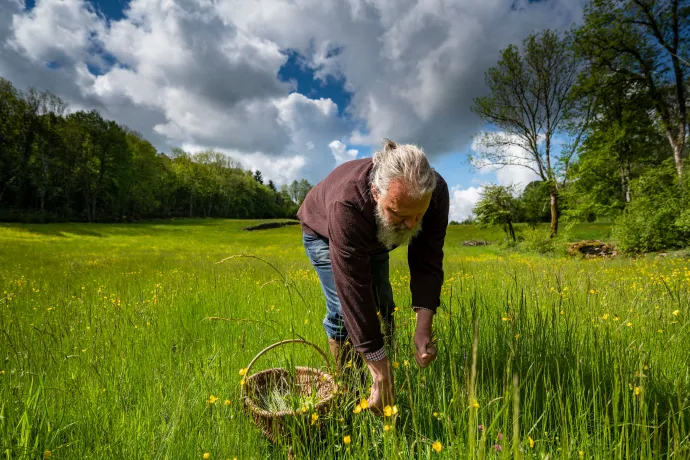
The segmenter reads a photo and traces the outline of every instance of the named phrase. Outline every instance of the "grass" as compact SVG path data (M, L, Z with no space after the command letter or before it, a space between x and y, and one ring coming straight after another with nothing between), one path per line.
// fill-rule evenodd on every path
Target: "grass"
M241 373L260 350L280 340L303 337L328 351L321 323L325 309L320 286L303 250L297 226L248 233L241 228L256 222L219 220L182 220L123 225L0 225L0 446L3 458L81 458L104 459L137 458L153 459L202 458L274 458L285 454L287 447L271 445L241 407ZM356 400L342 395L330 412L294 418L292 444L297 458L573 458L690 458L690 270L687 259L650 257L585 260L502 251L496 246L462 247L463 239L502 240L502 234L461 225L449 227L445 261L446 281L434 327L439 340L439 359L428 368L419 370L413 358L414 317L409 307L409 278L404 249L392 252L391 275L398 311L394 360L398 414L381 420L365 410L355 415ZM271 367L326 366L316 350L294 343L274 349L258 360L250 373ZM573 235L605 238L608 227L587 225L574 228ZM216 263L234 254L250 254L262 259L242 257Z

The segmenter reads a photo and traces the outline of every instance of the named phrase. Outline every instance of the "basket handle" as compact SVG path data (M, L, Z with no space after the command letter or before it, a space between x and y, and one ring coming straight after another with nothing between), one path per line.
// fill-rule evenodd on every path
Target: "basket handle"
M263 355L270 350L289 343L301 343L309 345L315 349L322 356L326 363L327 368L332 374L332 370L327 356L318 346L310 342L303 339L289 339L278 342L267 347L258 353L253 359L248 366L245 375L249 375L251 369L257 360Z

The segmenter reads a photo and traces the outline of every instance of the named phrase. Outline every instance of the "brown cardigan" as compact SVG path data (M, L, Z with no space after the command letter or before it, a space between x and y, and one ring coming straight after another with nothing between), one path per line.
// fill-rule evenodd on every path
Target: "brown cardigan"
M347 162L337 167L308 193L297 214L305 233L328 238L333 273L345 325L351 340L357 351L367 353L378 351L384 344L377 315L372 286L369 256L387 251L376 239L375 202L372 196L369 176L373 166L371 157ZM435 311L440 303L440 293L444 278L443 265L443 247L448 223L449 203L448 183L436 172L438 180L430 205L423 218L421 231L410 243L408 249L408 263L411 277L410 286L413 307L421 307Z

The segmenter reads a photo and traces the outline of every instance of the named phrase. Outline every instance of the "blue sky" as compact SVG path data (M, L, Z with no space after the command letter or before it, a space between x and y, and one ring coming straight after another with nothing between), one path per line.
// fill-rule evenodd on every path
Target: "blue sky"
M30 86L51 91L68 102L72 110L99 110L103 115L140 132L162 152L181 146L191 152L210 148L222 151L279 185L303 177L315 184L343 160L368 156L386 138L420 145L452 189L452 219L466 218L484 182L524 183L534 178L526 169L517 167L479 173L466 162L475 136L486 128L469 109L475 97L485 94L484 72L497 62L499 51L510 44L519 44L532 31L548 27L566 29L581 18L583 0L493 0L489 2L462 0L440 3L401 0L394 2L299 0L218 0L213 2L144 0L9 0L0 3L0 74L23 89Z

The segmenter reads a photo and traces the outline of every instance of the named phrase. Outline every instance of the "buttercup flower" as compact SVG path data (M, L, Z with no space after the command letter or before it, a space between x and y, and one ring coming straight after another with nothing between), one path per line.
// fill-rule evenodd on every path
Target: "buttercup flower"
M439 453L442 451L443 447L440 441L436 441L436 442L432 444L432 447L435 452Z

